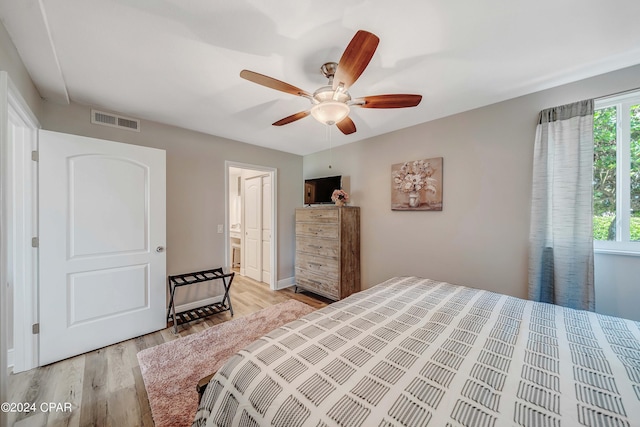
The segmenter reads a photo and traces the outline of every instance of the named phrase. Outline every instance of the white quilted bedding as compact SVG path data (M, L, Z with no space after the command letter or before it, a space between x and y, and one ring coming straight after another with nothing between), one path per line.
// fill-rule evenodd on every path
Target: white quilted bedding
M395 278L317 311L272 332L231 357L210 382L195 418L194 426L381 426L640 426L640 323L519 299L485 291L414 277Z

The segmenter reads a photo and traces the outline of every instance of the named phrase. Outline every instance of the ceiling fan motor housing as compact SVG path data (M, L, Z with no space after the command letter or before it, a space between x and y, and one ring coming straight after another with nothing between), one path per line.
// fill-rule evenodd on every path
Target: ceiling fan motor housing
M330 62L323 64L320 69L322 73L326 78L331 79L333 78L337 69L338 65L338 63L334 62Z

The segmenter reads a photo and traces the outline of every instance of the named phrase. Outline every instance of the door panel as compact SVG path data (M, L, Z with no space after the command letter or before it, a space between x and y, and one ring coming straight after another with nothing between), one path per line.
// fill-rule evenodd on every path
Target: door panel
M148 265L139 265L120 268L114 268L69 274L69 326L73 327L87 322L109 318L115 314L120 315L143 309L149 304L149 298L146 291L149 287Z
M244 220L245 236L243 249L244 253L245 274L249 277L258 281L262 281L261 272L262 268L261 263L262 255L261 218L262 210L261 206L262 202L262 196L261 179L259 177L245 179L244 183Z
M126 159L92 155L70 158L68 162L70 177L70 258L86 256L95 256L128 252L148 251L148 231L146 198L147 184L149 179L148 168L141 164L133 163ZM119 233L113 233L112 229L118 229ZM112 197L113 193L119 197Z
M269 175L262 177L262 216L261 220L262 228L262 281L270 285L271 285L271 281L270 266L271 262L270 257L271 233L272 232L271 227L271 178Z
M40 131L40 365L46 364L160 329L166 327L166 256L164 251L156 251L156 247L164 247L166 237L165 202L165 152L161 150L45 131Z

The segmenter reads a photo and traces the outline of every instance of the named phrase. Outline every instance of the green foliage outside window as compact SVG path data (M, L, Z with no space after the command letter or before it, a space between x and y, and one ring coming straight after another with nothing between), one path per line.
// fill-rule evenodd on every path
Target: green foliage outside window
M615 240L615 228L611 221L615 221L616 209L616 159L617 127L616 106L595 110L594 115L594 168L593 185L594 240ZM640 105L635 105L630 108L630 158L631 162L630 179L630 203L631 207L630 230L630 241L640 241Z
M640 105L631 106L631 133L630 137L631 141L631 207L633 217L640 217Z
M604 215L608 217L615 215L616 205L616 149L617 137L616 130L617 126L616 107L610 107L594 111L594 170L593 177L594 181L593 192L593 212L595 217L600 217Z
M612 215L608 216L604 215L605 216L595 216L593 220L593 232L594 240L613 240L615 236L612 233L612 221L616 218ZM630 217L630 240L635 241L640 241L640 217Z

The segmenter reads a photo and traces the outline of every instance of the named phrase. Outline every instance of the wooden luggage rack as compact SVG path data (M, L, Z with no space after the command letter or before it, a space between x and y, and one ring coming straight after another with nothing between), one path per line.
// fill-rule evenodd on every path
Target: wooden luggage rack
M228 311L233 315L233 309L231 303L229 292L235 273L224 273L222 268L214 269L177 275L168 276L168 281L170 289L170 302L167 311L167 321L173 321L173 330L177 335L177 325L186 323L213 315ZM221 280L223 284L225 292L221 301L178 313L175 312L175 305L174 296L176 288L215 280Z

